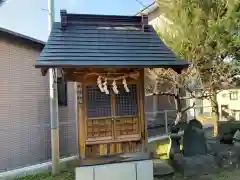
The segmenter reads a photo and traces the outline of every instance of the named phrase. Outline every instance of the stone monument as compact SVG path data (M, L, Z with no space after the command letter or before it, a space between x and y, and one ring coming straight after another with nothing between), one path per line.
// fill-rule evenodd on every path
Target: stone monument
M175 154L174 153L173 160L174 163L177 167L176 168L181 171L184 175L185 176L191 176L202 175L212 173L215 169L215 161L213 156L209 154L208 155L207 143L205 137L203 128L201 122L195 119L194 119L190 121L189 122L184 132L183 139L183 152L180 157L179 153Z

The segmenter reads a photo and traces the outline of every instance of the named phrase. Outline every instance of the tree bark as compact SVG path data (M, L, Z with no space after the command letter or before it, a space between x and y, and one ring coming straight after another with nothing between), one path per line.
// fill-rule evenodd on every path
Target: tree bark
M177 86L175 89L175 98L174 96L175 100L176 114L176 116L175 125L182 121L183 117L182 107L180 95L180 90Z
M210 101L211 99L212 113L212 114L214 129L213 135L216 136L218 135L219 131L219 119L220 117L218 104L217 99L217 92L215 91L213 91L212 94Z

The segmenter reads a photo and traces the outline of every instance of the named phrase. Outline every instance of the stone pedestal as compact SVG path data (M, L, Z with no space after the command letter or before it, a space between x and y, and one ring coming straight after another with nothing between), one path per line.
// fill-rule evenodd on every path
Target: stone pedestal
M206 174L210 174L215 172L217 166L216 165L214 157L211 155L201 155L189 157L185 157L180 154L175 154L173 160L173 166L185 176L187 177L198 176Z
M135 161L118 163L108 164L98 165L94 165L81 167L77 167L75 171L76 173L76 180L153 180L153 161L151 160L145 160L141 161Z
M234 135L233 139L233 143L235 147L240 147L240 132L238 129Z
M158 176L156 177L168 175L170 174L173 174L174 172L173 168L170 166L168 161L166 160L155 159L154 161L153 159L154 169L154 176Z
M168 156L171 160L172 159L174 154L176 154L180 153L180 142L181 136L176 133L172 134L169 136L169 138L170 140L168 152Z
M216 164L221 168L231 168L229 169L239 168L240 162L240 147L233 145L224 144L214 143L209 143L209 144L211 148L212 153L215 157Z
M216 161L219 167L223 168L227 168L231 169L238 168L239 166L239 154L236 150L232 149L230 151L230 149L227 151L225 151L217 153L216 157Z

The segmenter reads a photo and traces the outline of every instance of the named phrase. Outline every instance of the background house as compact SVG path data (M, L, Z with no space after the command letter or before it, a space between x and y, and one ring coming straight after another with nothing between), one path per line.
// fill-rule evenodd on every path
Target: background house
M165 24L168 23L169 23L169 21L164 15L161 11L160 8L156 2L154 0L154 2L136 14L137 15L141 15L143 14L148 15L149 24L153 25L154 26L152 27L157 26L162 30L166 27Z
M34 64L41 51L44 46L44 42L24 36L15 32L0 28L0 79L1 83L0 90L0 148L0 172L24 166L36 164L40 162L48 161L51 157L51 148L49 100L49 81L48 76L42 76L40 71L34 67ZM74 83L69 83L67 86L67 104L59 107L60 131L60 152L61 156L76 155L78 151L76 146L76 134L75 99Z
M224 121L229 119L229 117L233 118L236 120L240 120L240 89L238 88L234 88L230 89L222 90L222 91L218 93L217 98L219 109L221 120ZM210 104L211 104L208 100L204 100L203 103L203 107L205 107L209 105ZM206 108L205 108L204 113L207 117L207 115L211 116L211 114L206 111ZM211 109L208 110L211 112Z
M232 89L224 90L218 94L217 98L219 105L219 111L222 118L224 120L229 116L230 116L236 119L236 120L240 120L240 89L239 89L235 88L237 89Z

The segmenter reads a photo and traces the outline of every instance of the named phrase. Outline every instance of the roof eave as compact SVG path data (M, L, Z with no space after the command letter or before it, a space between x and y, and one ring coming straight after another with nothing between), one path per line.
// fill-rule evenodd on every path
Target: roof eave
M121 65L119 64L111 65L107 65L103 63L104 64L98 65L89 65L91 64L86 65L80 64L75 64L67 62L65 63L42 62L38 62L35 64L35 68L81 68L79 67L84 68L127 68L131 67L140 68L186 68L191 64L187 62L185 63L180 63L176 62L172 64L164 64L158 63L160 64L156 64L150 65L152 64L133 65L125 64Z
M4 28L0 27L0 32L1 32L14 36L25 40L30 41L34 43L36 43L43 46L45 45L45 42L31 37L18 33Z

